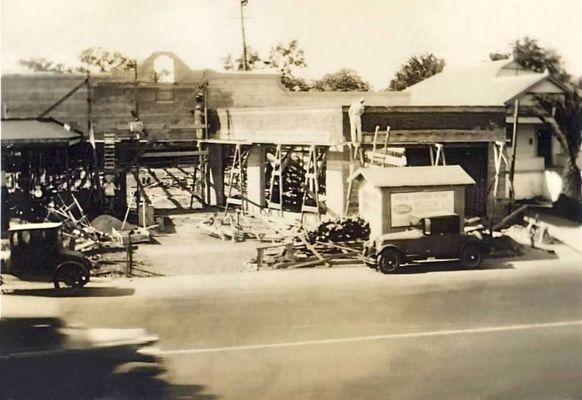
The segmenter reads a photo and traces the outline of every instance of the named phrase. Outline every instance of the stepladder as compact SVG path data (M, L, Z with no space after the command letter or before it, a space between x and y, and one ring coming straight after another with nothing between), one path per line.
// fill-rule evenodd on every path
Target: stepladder
M225 215L227 214L230 206L239 206L244 210L245 197L244 188L244 178L243 174L244 164L248 154L242 149L242 145L237 143L235 146L229 177L226 202L225 211Z
M320 186L320 164L322 163L325 156L325 151L319 151L317 145L310 145L307 162L305 169L305 178L303 186L303 197L301 209L301 222L304 223L304 218L307 213L315 214L318 220L321 220L321 206L319 198Z

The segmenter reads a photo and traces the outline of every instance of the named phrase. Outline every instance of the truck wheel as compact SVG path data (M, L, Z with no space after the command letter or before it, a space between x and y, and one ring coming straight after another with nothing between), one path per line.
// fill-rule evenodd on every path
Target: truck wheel
M84 265L76 261L65 261L57 266L54 273L53 283L55 288L60 288L62 282L66 287L79 288L87 284L90 278L90 272Z
M393 249L384 249L377 258L377 262L378 268L382 273L387 274L391 273L397 270L400 265L401 261L401 255L397 250Z
M460 256L461 263L466 267L471 268L478 268L481 264L483 260L483 256L481 250L478 245L474 244L469 244L462 249Z

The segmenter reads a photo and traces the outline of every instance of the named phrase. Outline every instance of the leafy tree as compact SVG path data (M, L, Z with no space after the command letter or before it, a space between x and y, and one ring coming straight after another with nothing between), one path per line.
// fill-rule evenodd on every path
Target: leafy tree
M135 63L133 60L119 52L111 52L99 47L93 47L84 50L80 53L79 57L83 67L92 72L108 72L114 69L118 69L129 70L135 68Z
M512 50L511 54L516 63L526 69L537 72L541 72L548 71L552 76L565 83L570 81L571 77L564 69L561 57L554 49L542 47L537 40L526 36L522 39L519 39L512 43ZM503 53L492 53L488 56L494 61L500 59L508 58L509 54Z
M263 69L266 63L263 59L258 52L247 46L247 62L248 70L250 71L259 69ZM223 64L223 68L228 71L236 70L237 71L244 71L244 64L242 55L234 61L232 54L228 54L225 58L222 59Z
M120 68L127 70L135 68L135 62L128 57L118 52L111 52L98 47L93 47L84 50L80 53L79 58L81 65L76 67L66 66L61 63L56 64L44 58L33 58L26 60L19 60L20 65L24 66L35 72L70 73L83 73L88 71L93 72L108 72L114 69Z
M49 72L61 74L64 73L71 73L75 72L75 68L68 67L61 63L56 64L44 58L32 58L27 60L19 60L19 64L29 69L34 72Z
M272 47L269 54L269 64L280 71L281 75L281 83L290 90L295 91L306 91L310 89L310 85L303 79L295 76L297 69L304 68L307 66L305 59L304 51L299 48L299 44L297 40L292 40L286 45L279 43L276 47Z
M406 63L401 66L400 70L395 73L395 77L390 81L388 90L401 91L442 71L445 65L445 61L437 57L431 53L425 54L415 55L409 58Z
M359 74L355 70L345 68L333 73L324 75L321 79L315 81L313 88L318 91L368 91L370 87L369 83L363 80Z
M305 91L310 89L309 84L303 79L295 76L296 70L307 66L305 60L304 51L300 48L297 40L293 40L287 44L280 43L276 46L271 48L267 59L263 58L257 51L247 47L247 62L248 70L254 70L261 69L268 66L278 69L281 74L281 83L290 90L295 91ZM222 59L224 69L228 71L236 70L240 71L244 71L244 64L242 56L234 60L232 55L230 54Z
M574 200L578 201L582 200L582 185L580 171L576 163L582 141L582 97L577 89L573 89L564 96L542 96L537 98L538 105L536 115L551 129L552 133L563 149L567 157L562 176L564 180L564 185L562 190L562 194Z

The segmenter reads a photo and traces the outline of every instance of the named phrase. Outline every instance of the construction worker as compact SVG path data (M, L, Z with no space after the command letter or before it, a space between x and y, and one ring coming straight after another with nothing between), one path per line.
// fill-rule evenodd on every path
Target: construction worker
M114 181L115 177L110 174L105 174L105 181L103 185L103 189L105 197L107 207L109 214L113 215L115 208L115 204L116 192L118 188Z
M365 108L364 104L366 99L362 98L357 101L351 104L349 108L348 112L350 123L350 129L351 139L352 145L356 148L359 146L362 140L362 126L361 117L364 112Z

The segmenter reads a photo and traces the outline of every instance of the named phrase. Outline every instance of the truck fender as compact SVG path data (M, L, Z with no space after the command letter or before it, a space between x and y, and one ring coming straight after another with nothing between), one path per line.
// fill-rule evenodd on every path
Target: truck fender
M402 252L400 248L399 248L395 245L391 244L387 244L382 246L377 250L376 255L376 257L380 254L386 249L389 249L394 250L400 255L402 263L406 261L406 257L404 253Z

